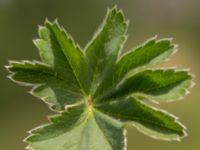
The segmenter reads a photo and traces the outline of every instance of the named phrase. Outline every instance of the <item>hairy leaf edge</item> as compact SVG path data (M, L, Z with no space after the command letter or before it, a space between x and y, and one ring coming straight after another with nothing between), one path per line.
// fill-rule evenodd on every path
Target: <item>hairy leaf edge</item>
M38 99L43 101L44 103L48 105L49 109L53 111L53 112L57 112L60 113L67 110L69 108L80 105L84 103L84 101L81 101L73 104L67 105L65 106L65 110L58 110L53 108L54 104L50 103L46 100L48 97L49 96L40 97L36 95L35 95L33 91L39 87L45 85L45 83L43 84L35 84L27 83L19 81L16 80L11 77L17 73L10 71L12 70L8 69L12 67L12 63L21 64L26 63L26 62L30 63L34 65L36 63L49 67L51 67L47 64L36 60L31 61L27 60L23 60L19 61L9 60L9 65L6 65L4 66L9 73L11 73L6 77L8 78L15 83L16 83L21 86L30 87L30 88L27 93L30 93L28 94L32 95Z
M190 78L191 79L189 85L190 86L188 86L183 90L185 91L184 95L178 98L174 99L163 100L159 101L152 99L144 98L147 99L156 104L160 104L160 102L166 102L166 103L170 102L183 100L185 97L186 96L190 94L190 91L196 84L194 80L195 76L190 70L192 69L188 68L182 69L177 69L177 67L166 67L168 68L162 67L158 67L160 68L155 68L143 69L137 72L135 72L131 75L134 75L143 71L147 71L148 70L152 71L161 70L165 71L166 70L174 70L174 72L182 72L182 71L187 73L187 74ZM116 87L120 86L121 83L129 77L130 77L129 75L127 76L119 82L119 83ZM181 82L185 82L187 81L183 81ZM130 94L133 95L134 97L134 94ZM148 96L149 95L145 96L148 97ZM187 80L189 80L188 78ZM141 95L143 95L142 93Z
M140 130L138 126L136 124L140 124L138 123L135 124L134 121L132 125L133 126L140 132L147 136L157 140L172 141L178 141L180 142L182 138L184 138L188 136L187 131L187 127L179 121L179 117L178 117L173 114L168 112L168 111L161 109L155 108L157 107L150 106L143 102L139 101L141 103L146 106L151 108L152 109L156 111L159 111L166 115L167 115L173 118L175 123L176 123L182 127L182 129L183 135L181 136L178 135L177 138L163 138L165 137L160 138L152 135L150 135L147 133L145 133L145 131ZM127 125L129 124L131 123L127 123Z
M99 34L104 26L109 15L112 11L116 11L116 13L118 13L124 18L124 22L123 22L126 27L127 27L126 32L126 34L128 29L129 23L130 21L125 19L124 13L123 13L122 9L118 9L116 4L114 7L110 9L109 7L107 10L107 12L102 22L98 28L97 28L96 32L95 32L90 40L86 45L84 49L84 53L94 40ZM123 36L125 37L124 42L121 44L119 53L118 54L118 58L119 56L119 55L121 52L123 48L124 44L126 41L128 37L128 35Z
M173 120L174 118L174 122L181 126L182 128L183 135L181 136L177 134L177 138L162 138L150 135L148 133L142 132L143 131L139 129L141 128L137 128L139 127L134 124L139 124L139 125L144 127L145 128L144 126L139 123L138 123L135 121L125 121L121 123L123 123L125 128L130 127L128 126L132 126L136 127L137 130L145 135L154 139L162 140L167 141L179 141L183 138L188 136L186 135L188 135L186 131L187 129L188 128L179 121L179 117L176 116L163 109L160 109L153 106L149 105L142 101L138 100L138 102L146 106L146 107L150 107L152 109L156 111L158 111L172 118ZM99 111L103 113L109 115L107 116L114 118L115 120L116 118L110 115L106 112L105 112L100 109L96 109ZM114 101L113 100L112 103L114 102L118 102L118 100ZM110 103L111 101L107 102ZM119 119L117 119L117 120L121 120Z
M173 41L173 38L162 38L158 39L158 35L156 35L148 39L143 43L133 48L132 48L120 56L118 58L116 62L117 63L124 57L127 55L128 55L137 49L140 48L144 47L146 44L153 40L157 43L162 41L166 41L166 40L170 42L171 46L173 46L173 47L169 49L165 52L163 53L169 52L167 51L171 51L171 52L166 58L159 62L159 64L169 61L171 56L172 56L179 51L178 50L179 45L177 44L175 44L171 41ZM150 66L154 65L156 64L152 64ZM148 63L147 65L149 65Z

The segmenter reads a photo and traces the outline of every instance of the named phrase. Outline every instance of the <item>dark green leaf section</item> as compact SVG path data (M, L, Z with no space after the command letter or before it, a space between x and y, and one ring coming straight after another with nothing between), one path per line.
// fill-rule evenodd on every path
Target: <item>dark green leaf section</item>
M90 86L90 82L88 81L90 78L90 68L87 67L87 64L84 58L84 54L83 53L74 43L72 39L65 31L65 30L60 27L57 22L52 23L48 21L46 21L45 25L49 30L60 48L66 59L67 64L68 63L71 70L71 71L75 77L80 87L85 93L86 94L88 94ZM67 71L66 74L68 73Z
M132 94L149 99L158 100L171 101L181 97L185 95L186 93L186 89L188 89L191 85L191 75L187 73L189 72L183 71L176 71L172 69L168 69L164 70L146 70L138 73L128 78L122 83L114 90L107 95L104 96L103 100L111 99L119 97L123 97Z
M117 59L119 53L126 38L125 34L127 29L127 24L124 19L122 12L121 12L114 8L114 9L108 11L107 17L106 18L103 24L92 40L87 46L85 51L86 59L89 63L89 68L91 68L91 76L90 81L92 84L91 91L91 95L94 95L93 94L100 83L105 76L109 75L114 63Z
M158 40L155 38L153 38L140 47L137 48L132 50L123 56L121 58L117 63L117 71L114 78L115 82L121 80L127 72L133 69L147 65L153 65L159 63L163 61L171 55L174 51L176 46L172 44L170 40L168 39L164 39Z
M84 106L80 105L69 109L68 112L64 112L60 115L51 118L51 124L48 124L35 129L35 130L31 131L31 136L26 139L26 142L28 142L31 148L35 149L46 150L88 150L93 149L98 150L102 150L102 148L105 150L122 150L124 146L124 140L122 125L121 123L109 117L98 112L94 114L90 112L86 111Z
M18 62L10 61L10 65L8 66L8 70L12 72L13 74L9 77L12 79L22 83L23 84L28 84L32 85L37 84L42 84L46 82L50 78L54 77L54 73L52 69L46 65L41 63L35 62L26 61Z
M157 40L156 37L149 40L143 44L143 45L128 52L117 61L115 66L110 72L110 76L107 76L103 81L96 92L95 97L101 96L102 93L115 86L122 80L125 75L131 71L136 72L147 65L154 65L163 61L168 57L174 53L175 51L176 46L170 42L172 41L168 39L165 39Z
M144 128L149 130L144 130L143 132L147 131L146 132L147 135L161 139L172 140L178 140L180 136L181 137L185 135L184 128L176 119L167 113L165 113L161 111L148 106L140 102L134 98L130 97L131 98L122 99L110 102L108 102L98 105L97 108L102 112L117 119L119 119L124 122L134 124L132 125L138 124ZM138 127L138 129L142 129L140 128Z
M70 65L68 60L65 56L59 43L57 38L56 38L54 34L50 29L45 26L40 26L39 31L39 36L40 38L33 41L39 50L40 56L42 60L45 64L47 64L54 70L56 74L62 78L64 78L74 84L75 86L80 87L79 83L77 82L76 77ZM65 41L68 43L69 43L69 41ZM70 48L73 46L69 47Z
M42 63L25 61L23 62L10 62L10 66L8 68L12 73L13 74L9 77L14 81L23 85L30 85L34 87L34 89L30 93L44 100L45 102L50 104L50 106L57 110L64 109L65 105L72 104L76 103L82 100L83 100L83 96L79 88L79 87L74 86L74 84L67 80L61 76L60 76L55 72L50 67Z

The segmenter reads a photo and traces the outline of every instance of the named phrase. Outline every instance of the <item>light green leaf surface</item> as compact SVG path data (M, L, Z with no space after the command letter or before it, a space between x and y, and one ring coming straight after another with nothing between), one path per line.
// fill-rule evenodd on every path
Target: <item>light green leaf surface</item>
M10 73L9 78L20 85L31 86L32 88L30 93L46 102L58 115L51 117L49 124L43 125L31 131L29 137L24 141L28 143L29 149L42 150L126 150L126 137L125 133L127 125L135 126L140 131L151 137L164 140L178 140L186 135L185 129L183 125L177 121L177 118L162 110L158 110L146 104L141 100L167 101L171 101L182 98L186 93L192 82L192 76L186 71L179 71L172 69L159 69L149 70L148 68L165 60L175 52L176 46L168 39L164 39L158 40L154 38L140 46L120 56L123 45L126 39L127 23L124 18L123 13L115 8L109 10L103 23L94 37L83 50L77 46L71 37L57 22L46 21L44 25L39 27L39 38L33 41L39 50L41 62L37 61L11 61L7 67Z
M31 148L43 150L81 150L79 149L88 150L102 150L102 148L106 150L122 150L124 146L124 141L122 125L121 123L99 112L94 111L94 113L89 112L91 111L84 110L85 108L83 105L72 108L70 108L68 112L64 112L59 116L51 118L52 123L35 129L35 130L31 131L32 135L25 140L30 144Z

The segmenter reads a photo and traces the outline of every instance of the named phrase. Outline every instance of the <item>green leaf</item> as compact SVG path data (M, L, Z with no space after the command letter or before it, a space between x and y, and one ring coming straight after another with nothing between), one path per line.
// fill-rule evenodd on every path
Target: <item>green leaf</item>
M172 44L170 39L165 39L157 40L157 38L155 37L146 42L141 46L137 47L139 48L134 49L129 52L125 53L125 55L121 57L117 63L117 71L115 75L115 80L118 81L128 72L134 69L136 70L137 69L146 65L154 65L164 61L167 58L171 55L176 52L176 45Z
M80 86L76 79L76 77L73 71L71 66L68 61L68 60L65 56L59 43L58 42L57 38L56 38L54 33L48 28L46 26L40 26L39 31L39 33L40 39L38 39L34 40L35 45L37 46L39 50L40 56L43 62L49 65L60 77L65 78L72 83L77 86ZM69 41L67 40L66 42L68 43ZM50 23L48 23L49 25L50 27ZM69 47L70 49L72 48L70 47ZM45 24L47 24L46 22Z
M8 68L13 74L9 77L14 81L23 85L27 85L32 86L34 87L31 93L35 96L40 98L50 105L53 109L61 110L62 109L68 105L78 103L83 99L83 95L81 91L78 86L74 85L73 83L54 72L53 69L46 65L38 62L22 61L24 62L14 62L10 61L10 65Z
M126 122L131 124L135 126L142 132L152 137L167 140L179 140L179 138L185 136L184 126L179 123L173 116L165 112L163 112L159 110L148 106L131 97L129 97L129 98L117 100L100 104L100 105L96 107L102 112L117 119L119 119L123 122Z
M116 64L110 72L111 72L109 76L105 77L102 83L99 87L95 94L95 97L97 97L109 89L117 85L127 73L133 72L137 72L142 69L143 69L147 66L152 66L163 61L168 57L174 53L176 52L176 45L172 44L170 39L165 39L157 40L157 37L154 37L146 42L140 46L131 50L123 55L121 58L120 57L116 63Z
M90 83L91 81L92 83L91 92L92 96L93 94L105 76L109 75L115 62L116 61L120 51L126 38L127 22L125 22L122 12L115 9L111 9L113 10L108 10L108 12L107 16L98 32L96 33L94 37L85 49L86 59L89 63L89 68L93 69L92 70L91 74L92 74Z
M31 136L25 140L30 144L30 148L44 150L77 150L84 149L82 150L89 149L102 150L102 145L104 150L122 150L125 144L124 140L122 127L121 123L99 112L90 113L86 111L83 105L72 108L70 108L68 112L64 112L59 116L51 118L51 124L44 125L31 131ZM116 142L120 140L122 142ZM98 137L98 140L95 138Z
M29 149L42 150L126 150L126 137L125 133L127 125L135 126L140 131L151 137L164 140L178 140L186 135L185 129L183 125L177 121L177 118L162 110L159 110L144 103L144 99L160 102L165 101L171 101L182 98L186 94L188 89L192 84L192 76L186 71L180 71L173 69L152 69L153 66L165 60L175 52L176 46L168 39L157 40L155 37L144 44L120 56L123 45L126 39L127 23L121 11L114 8L109 10L103 23L94 37L89 43L84 50L77 46L71 37L57 22L45 21L44 26L39 26L39 38L33 41L39 50L41 61L10 61L7 67L10 73L9 78L18 84L31 87L30 93L41 99L51 107L58 115L50 117L50 123L38 127L30 132L30 136L24 141L28 143Z
M90 86L90 82L89 81L90 77L87 76L90 75L90 72L86 72L85 70L89 71L89 68L87 68L87 64L84 58L84 54L83 53L74 43L72 39L65 31L65 30L60 27L57 22L53 23L53 24L48 21L46 21L45 25L49 30L54 38L56 38L53 40L57 41L57 43L60 49L64 55L69 66L71 70L71 71L75 77L77 82L78 82L80 88L84 90L85 94L88 94ZM68 73L67 71L66 74Z
M113 90L108 92L108 94L103 95L102 98L103 100L111 99L119 97L124 97L128 95L132 95L149 99L153 100L164 101L172 101L182 97L187 93L186 89L187 89L191 86L191 82L192 76L185 71L176 71L172 69L167 69L165 70L147 70L137 73L130 77L126 79L119 85ZM136 86L133 85L138 85Z

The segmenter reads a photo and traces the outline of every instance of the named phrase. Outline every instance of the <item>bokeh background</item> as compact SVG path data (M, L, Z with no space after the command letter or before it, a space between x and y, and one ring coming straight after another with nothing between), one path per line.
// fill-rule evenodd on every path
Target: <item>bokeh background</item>
M32 39L37 38L37 28L39 24L43 24L46 17L53 21L57 17L59 21L82 47L87 43L101 22L105 15L107 8L116 5L124 11L126 18L130 20L129 31L128 29L129 38L125 46L125 51L130 49L141 43L145 40L157 34L159 38L168 37L174 37L174 42L180 45L178 53L169 60L164 66L176 66L179 68L191 68L191 72L196 75L195 81L196 85L191 91L190 95L186 96L184 101L180 101L172 103L163 103L160 107L166 109L181 118L180 120L188 127L188 132L189 136L180 142L166 142L154 140L141 134L134 128L128 129L128 150L181 150L200 150L200 100L199 102L200 91L199 80L200 70L199 66L200 62L200 0L110 0L0 0L0 150L21 150L27 145L21 141L28 135L26 132L34 127L47 122L47 115L53 114L44 103L28 94L28 88L18 86L6 78L7 72L4 67L8 60L39 59L38 53L36 48L32 43Z

